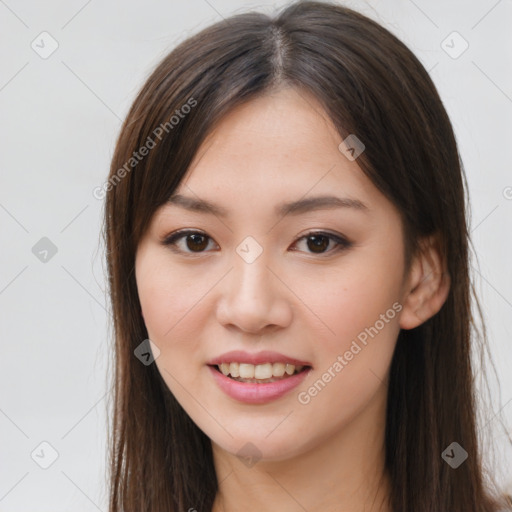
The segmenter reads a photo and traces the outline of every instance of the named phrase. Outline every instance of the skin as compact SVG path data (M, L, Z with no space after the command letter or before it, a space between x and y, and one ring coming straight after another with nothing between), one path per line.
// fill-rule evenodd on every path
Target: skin
M150 338L161 351L155 362L167 385L198 427L211 439L219 488L213 512L279 510L392 512L385 504L390 484L384 469L384 430L389 368L399 330L414 328L439 311L450 289L435 242L429 239L407 273L404 265L401 215L353 162L337 149L342 140L316 99L289 87L251 101L227 114L205 141L176 192L213 202L230 210L227 218L200 212L191 212L171 203L157 210L136 254L136 278L143 316ZM250 352L273 350L312 363L313 369L304 383L279 399L256 406L235 401L218 388L205 362L214 357L236 348ZM382 318L395 302L402 306L367 343L306 405L299 402L297 393L307 391L351 345L358 335ZM369 209L333 208L277 217L273 209L277 203L325 194L361 200ZM177 242L178 253L161 243L167 235L186 227L208 235L198 253L186 236ZM319 253L304 235L321 230L347 238L353 245L339 250L335 241L327 238ZM246 236L252 236L264 251L250 264L235 251ZM248 465L236 454L249 441L260 451L255 465Z

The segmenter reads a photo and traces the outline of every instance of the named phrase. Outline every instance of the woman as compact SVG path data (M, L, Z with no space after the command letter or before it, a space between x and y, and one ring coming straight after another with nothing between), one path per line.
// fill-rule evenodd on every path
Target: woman
M136 98L119 135L106 190L105 233L115 333L114 415L112 424L110 511L249 511L276 510L404 512L495 512L506 507L484 472L477 436L470 345L472 324L464 177L451 124L429 75L408 48L385 29L355 11L330 3L300 2L291 5L273 19L258 12L238 15L211 26L180 44L155 69Z

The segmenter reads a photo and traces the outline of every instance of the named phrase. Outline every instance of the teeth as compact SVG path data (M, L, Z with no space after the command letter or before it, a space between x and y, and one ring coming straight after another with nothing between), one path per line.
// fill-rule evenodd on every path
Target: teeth
M224 375L244 379L269 379L273 377L282 377L286 374L290 376L301 371L305 366L297 366L287 363L267 363L255 365L244 363L230 362L232 363L221 363L218 367L219 369Z
M285 365L282 363L273 363L273 368L272 372L274 376L278 377L282 377L284 375L285 371Z
M245 364L241 363L243 364L239 364L239 377L249 379L254 378L255 368L255 366L251 364Z
M254 367L254 378L259 379L267 379L272 377L273 373L273 366L271 363L268 363L264 364L258 365Z
M230 363L229 368L229 373L230 373L232 377L240 377L239 368L239 364L237 363Z

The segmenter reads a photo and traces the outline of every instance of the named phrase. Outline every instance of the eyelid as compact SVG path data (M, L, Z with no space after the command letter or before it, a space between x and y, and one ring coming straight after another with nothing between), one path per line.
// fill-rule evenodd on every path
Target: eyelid
M353 246L353 242L343 235L320 229L319 230L312 229L297 237L293 244L294 245L298 242L310 236L324 236L332 240L336 243L336 247L324 253L316 253L310 252L309 255L316 255L322 257L326 257L341 250L346 250ZM212 237L203 231L188 228L184 228L167 235L161 242L163 245L168 247L175 252L189 256L199 256L210 251L188 252L176 248L176 242L182 238L185 238L186 236L195 234L203 236L212 241L218 246Z
M181 230L176 231L166 236L161 242L164 246L168 246L171 250L177 253L184 254L188 256L198 256L207 251L204 251L195 253L181 250L176 248L176 243L179 239L184 238L188 235L192 235L195 234L203 236L212 241L214 239L202 231L186 228Z

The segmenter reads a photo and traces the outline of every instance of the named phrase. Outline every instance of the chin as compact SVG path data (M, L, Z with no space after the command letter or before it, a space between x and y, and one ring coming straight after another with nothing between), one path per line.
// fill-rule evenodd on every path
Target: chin
M273 433L268 436L267 434L255 435L250 432L245 435L241 434L230 437L225 437L219 442L212 439L212 443L216 444L218 448L237 457L244 463L249 466L259 461L284 461L295 457L304 451L304 446L298 444L297 439L287 435L278 436Z

